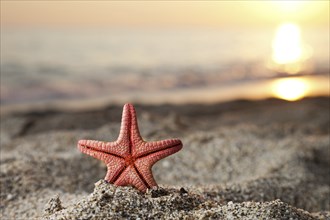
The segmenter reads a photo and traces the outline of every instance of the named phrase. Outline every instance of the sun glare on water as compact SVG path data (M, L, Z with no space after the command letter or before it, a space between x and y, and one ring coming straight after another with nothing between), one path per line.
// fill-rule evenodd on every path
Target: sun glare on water
M309 88L309 84L307 80L300 78L287 78L283 79L279 79L274 81L273 86L273 90L274 96L285 100L291 101L295 101L300 99L304 97L308 92Z

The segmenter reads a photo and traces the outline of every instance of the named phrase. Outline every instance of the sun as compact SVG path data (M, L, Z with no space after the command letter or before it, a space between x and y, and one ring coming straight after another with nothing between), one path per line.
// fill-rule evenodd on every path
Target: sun
M299 61L302 57L302 52L301 32L299 26L295 24L291 23L284 23L278 27L277 32L276 30L276 35L273 41L273 59L276 63L281 64L291 63Z
M304 42L301 32L301 28L298 24L290 22L286 22L279 25L276 31L274 38L272 42L272 54L270 68L276 71L284 72L290 74L294 74L298 73L306 68L307 63L306 63L313 54L313 48Z

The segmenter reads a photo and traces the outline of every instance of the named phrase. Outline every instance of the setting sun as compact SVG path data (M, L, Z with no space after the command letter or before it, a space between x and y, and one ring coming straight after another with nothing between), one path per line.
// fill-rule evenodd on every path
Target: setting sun
M272 57L273 65L272 69L282 72L293 74L300 72L305 64L305 61L311 57L312 53L312 49L309 45L305 44L302 38L301 31L300 27L296 24L292 23L283 23L278 27L276 31L275 36L272 42L272 48L273 52Z
M287 78L283 79L279 79L273 82L273 90L274 96L282 99L290 101L294 101L298 100L302 98L308 93L309 87L308 81L305 80L300 78Z
M291 23L286 23L284 24L283 24L277 29L275 38L273 42L273 59L276 63L281 64L283 64L295 62L299 61L302 57L302 51L301 32L299 26L295 24Z

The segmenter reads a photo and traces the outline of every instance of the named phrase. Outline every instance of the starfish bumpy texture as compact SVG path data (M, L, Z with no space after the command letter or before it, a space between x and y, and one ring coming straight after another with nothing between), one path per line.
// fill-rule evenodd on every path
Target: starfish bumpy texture
M173 139L151 142L147 142L143 140L139 132L136 114L134 106L131 104L125 104L123 110L120 132L117 140L113 142L106 142L91 140L80 140L78 143L78 149L82 152L100 160L106 163L108 171L105 177L105 180L118 186L123 186L130 185L135 187L139 190L143 192L152 187L157 186L157 184L153 177L151 167L158 161L168 156L177 152L182 149L182 142L178 139Z

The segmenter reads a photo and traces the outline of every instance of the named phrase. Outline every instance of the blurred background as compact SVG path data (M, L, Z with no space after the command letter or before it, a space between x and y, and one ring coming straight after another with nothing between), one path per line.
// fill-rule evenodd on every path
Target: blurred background
M2 109L15 106L49 104L54 103L65 106L82 103L89 105L97 105L101 103L125 102L170 103L213 102L245 98L250 99L259 99L273 97L294 101L307 96L329 95L329 1L281 1L220 1L216 2L162 1L157 2L141 1L1 1L1 92L0 97Z

